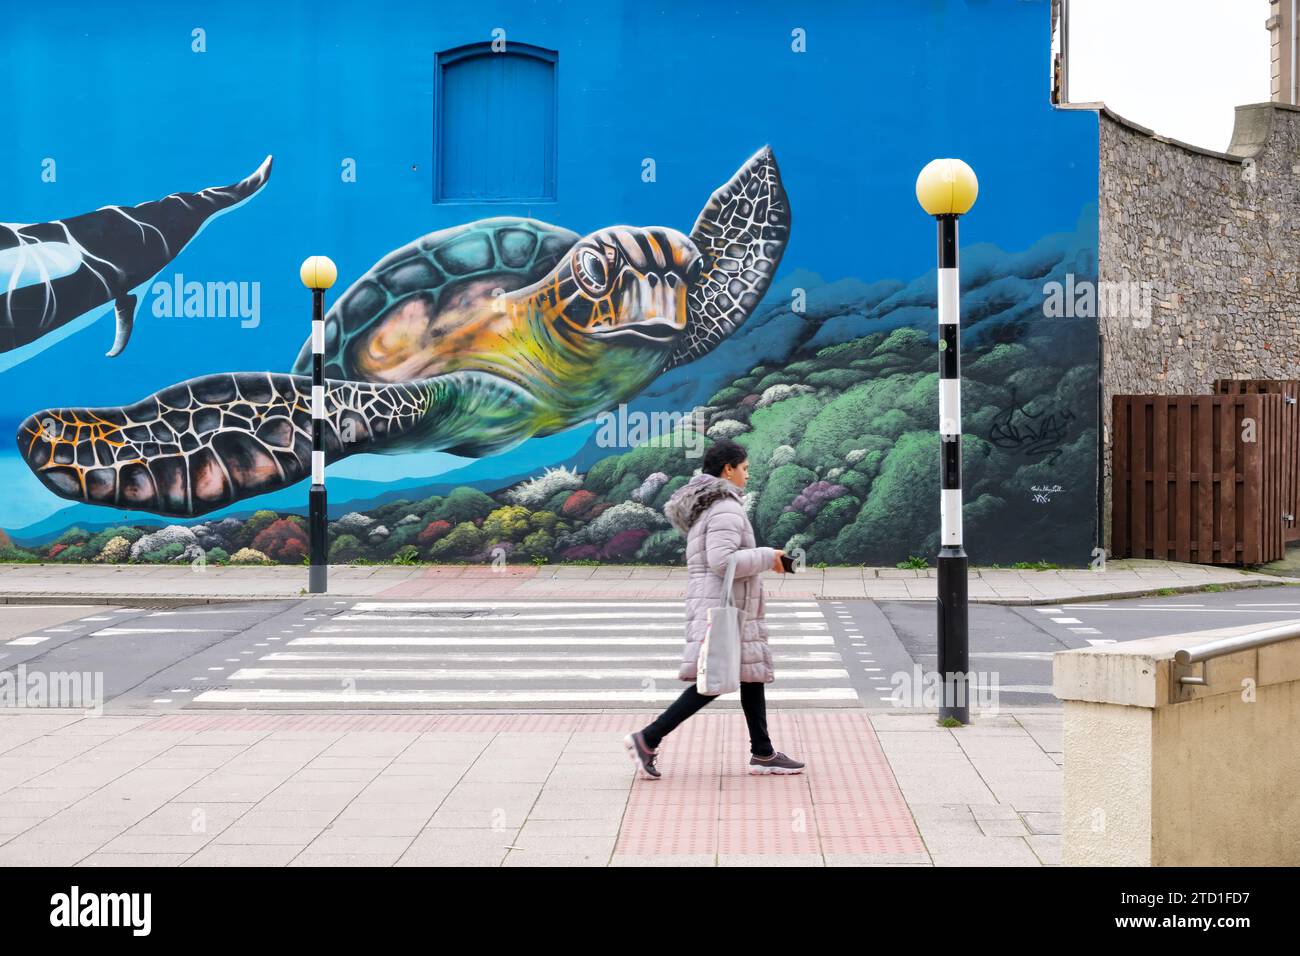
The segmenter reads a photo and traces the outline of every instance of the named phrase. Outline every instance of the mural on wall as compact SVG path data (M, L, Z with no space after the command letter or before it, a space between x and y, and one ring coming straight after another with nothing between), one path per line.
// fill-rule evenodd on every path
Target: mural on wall
M338 298L326 318L326 462L365 452L395 453L417 447L479 458L570 427L633 397L664 370L708 353L754 311L775 273L790 233L790 211L774 155L764 146L709 198L689 236L668 228L608 227L585 237L533 220L494 218L434 233L393 252ZM291 374L242 372L211 375L172 386L128 407L58 408L34 413L17 430L20 453L48 489L65 498L171 516L193 517L297 482L310 474L310 340Z
M273 157L268 156L255 172L234 185L206 188L196 193L177 193L132 207L110 205L69 219L26 225L0 223L0 353L27 345L105 304L112 304L116 323L114 340L107 356L117 356L126 346L134 325L139 292L178 255L213 218L238 207L259 192L269 179Z
M620 452L590 446L589 457L540 467L530 479L490 487L459 486L372 504L352 505L329 524L332 562L484 561L681 563L685 539L664 520L661 506L700 464L687 450L720 438L736 439L751 453L747 503L761 542L789 549L804 547L809 562L889 564L908 554L932 555L937 549L937 374L933 272L906 283L895 280L825 282L797 269L715 351L686 366L662 372L630 405L634 413L705 395L672 430ZM964 522L988 561L1016 561L1041 552L1043 538L1088 544L1091 529L1078 518L1090 508L1096 459L1094 331L1086 321L1041 322L1041 289L1070 275L1095 276L1094 213L1086 209L1078 232L1050 235L1019 254L980 244L963 251ZM305 523L298 514L266 509L191 525L74 527L29 550L0 544L0 554L21 560L301 562L308 551ZM336 405L335 434L364 405L354 396L404 393L411 386L340 382L335 388L358 390ZM240 389L249 403L273 389L270 375L217 376L222 388ZM309 393L298 388L282 397L293 404L293 427L304 457ZM184 386L176 395L156 398L174 409L189 402ZM791 311L791 288L806 291L805 312ZM500 254L503 225L493 227L494 255ZM221 397L226 416L234 410L232 393ZM153 398L143 405L158 420Z
M302 563L310 454L309 300L296 275L306 255L330 254L347 280L330 293L326 327L330 555L333 562L682 562L684 541L661 514L665 500L694 474L710 442L734 438L751 456L746 502L761 544L804 551L808 563L885 565L939 550L938 370L934 223L915 206L915 173L934 156L961 156L980 173L981 201L962 222L963 526L972 564L1051 561L1081 567L1092 558L1097 485L1097 323L1091 313L1045 309L1050 297L1097 282L1097 129L1094 114L1052 110L1042 83L1051 16L1047 0L944 0L930 4L826 2L801 8L796 33L786 14L751 4L684 12L617 0L597 18L575 0L534 8L504 0L421 6L378 0L363 20L330 0L305 34L299 7L232 0L204 13L213 53L194 48L188 14L160 3L125 27L109 6L74 0L56 7L18 6L0 39L13 101L58 37L66 69L45 73L43 109L15 113L0 167L13 217L32 220L97 205L106 182L136 198L159 194L156 168L205 168L204 182L224 181L256 155L275 154L278 186L176 259L204 222L261 191L271 160L240 184L36 226L0 230L0 561ZM439 85L435 53L486 41L484 23L503 24L512 41L492 56L492 105L474 83ZM173 118L144 162L120 141L123 114L82 109L89 78L133 114ZM498 201L443 201L435 188L449 151ZM136 314L132 347L112 360L84 328L115 307L120 354ZM555 54L546 76L510 66L515 38ZM545 110L534 142L492 109ZM752 85L700 85L700 63L715 77L762 77ZM75 172L54 183L39 178L46 155ZM213 308L214 290L238 288L241 308ZM535 174L555 181L544 202L529 188ZM113 69L124 56L159 67L149 71Z

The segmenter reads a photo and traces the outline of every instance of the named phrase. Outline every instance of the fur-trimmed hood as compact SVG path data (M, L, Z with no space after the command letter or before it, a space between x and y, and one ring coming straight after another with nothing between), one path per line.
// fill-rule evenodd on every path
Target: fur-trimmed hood
M695 476L685 485L676 491L664 506L664 513L672 526L685 535L696 521L709 507L722 498L729 497L744 505L740 489L727 479L702 473Z

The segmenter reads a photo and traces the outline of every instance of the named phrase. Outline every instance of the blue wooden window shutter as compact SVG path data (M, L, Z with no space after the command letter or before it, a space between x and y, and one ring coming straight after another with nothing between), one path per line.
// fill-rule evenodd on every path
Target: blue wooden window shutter
M506 202L555 200L557 52L509 41L503 52L493 52L490 43L471 44L436 54L434 104L434 201Z

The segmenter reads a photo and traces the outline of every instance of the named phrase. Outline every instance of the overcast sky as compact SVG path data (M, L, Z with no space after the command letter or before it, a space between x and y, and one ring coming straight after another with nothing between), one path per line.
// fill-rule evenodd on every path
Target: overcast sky
M1161 134L1214 150L1225 151L1231 138L1234 106L1270 100L1270 38L1264 25L1269 15L1269 0L1071 0L1069 94L1071 102L1102 101L1119 114Z

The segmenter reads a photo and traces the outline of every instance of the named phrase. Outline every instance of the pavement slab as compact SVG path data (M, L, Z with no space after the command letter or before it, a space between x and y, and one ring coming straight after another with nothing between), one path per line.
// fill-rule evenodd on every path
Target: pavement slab
M27 751L43 755L42 786L30 787L19 774L0 780L0 865L293 866L779 866L1057 865L1060 856L1061 770L1043 749L1059 737L1060 712L999 713L960 728L941 728L933 714L880 714L835 708L772 711L768 727L779 747L809 764L804 774L754 777L747 773L748 737L742 714L704 711L682 725L661 744L663 778L640 780L622 749L621 737L653 719L649 711L551 714L187 713L117 720L103 717L34 722L26 715L0 715L0 762ZM85 785L85 748L63 746L67 740L87 741L121 754L145 753L146 764L109 764L119 775ZM355 771L358 779L330 780L316 774ZM243 758L247 774L226 769Z
M416 566L332 566L329 570L330 597L429 600L481 597L507 599L644 598L681 599L687 582L682 568L654 566L497 566ZM187 566L0 564L0 603L64 605L147 603L151 606L295 599L306 594L306 568L287 566L256 567L206 566L199 573ZM1263 587L1300 583L1300 578L1233 568L1140 559L1115 559L1096 570L1089 567L1041 570L970 567L969 601L1019 605L1143 595L1167 588L1179 593L1215 584L1226 587ZM770 595L783 599L934 599L937 569L904 569L885 567L807 568L792 578L771 577ZM52 609L50 622L58 623L83 612Z

